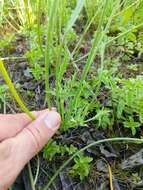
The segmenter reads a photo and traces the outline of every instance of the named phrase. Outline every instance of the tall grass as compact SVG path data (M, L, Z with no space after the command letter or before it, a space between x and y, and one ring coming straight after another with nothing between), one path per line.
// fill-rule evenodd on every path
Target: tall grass
M84 112L78 111L81 103L80 98L83 92L83 85L86 80L89 71L94 61L94 59L98 53L101 45L105 47L109 44L115 40L123 36L133 29L122 33L118 36L106 42L103 41L106 37L106 33L109 31L111 23L117 14L117 12L121 12L120 10L125 1L105 1L101 1L100 6L97 2L97 9L95 13L88 21L82 34L73 51L71 51L68 45L67 36L73 27L80 16L83 9L87 7L87 2L82 1L78 1L68 20L65 24L63 20L64 13L67 7L66 1L63 2L59 1L47 1L48 11L48 22L46 26L47 29L46 34L46 46L41 48L41 42L40 31L39 34L39 47L44 51L45 63L45 75L46 97L47 103L49 108L51 107L51 103L53 100L53 89L50 88L50 79L52 67L53 63L55 66L55 90L56 104L60 113L61 113L63 122L62 128L67 129L71 120L77 120L76 125L79 117L84 118L90 109L92 103L82 109ZM93 22L95 23L96 20L99 26L95 27L95 32L92 41L92 46L89 51L83 69L81 76L80 81L78 81L78 70L75 70L75 73L73 83L77 83L78 87L74 97L71 98L65 95L64 97L64 91L67 87L66 86L67 82L62 83L63 77L67 70L70 65L78 55L79 50L83 40ZM98 81L97 89L93 101L95 100L100 88L100 81ZM51 54L55 56L57 60L51 60ZM104 69L102 58L101 68ZM68 107L65 110L65 100ZM140 24L134 28L139 27L143 24ZM40 26L38 23L38 30L40 30ZM78 64L73 66L78 68ZM112 12L109 15L109 9ZM55 53L54 47L57 48ZM76 116L78 112L78 117ZM104 55L101 56L104 57Z
M25 31L32 27L35 23L36 19L36 11L37 13L36 7L38 3L38 0L34 1L28 0L24 1L26 0L2 0L0 4L0 10L1 18L1 22L2 20L15 30L16 32L20 31L25 30Z
M0 7L0 26L1 26L3 19L4 6L4 0L1 0Z
M49 11L50 9L49 16L49 17L47 29L46 45L45 52L45 83L46 89L45 87L46 93L46 99L48 104L49 110L51 107L50 95L49 91L50 93L50 88L49 83L50 83L49 79L50 71L50 51L51 51L50 49L52 48L52 44L54 36L55 31L54 27L56 26L56 21L57 17L56 17L58 9L59 4L59 0L53 0L50 6Z
M50 108L53 103L53 99L55 99L58 109L62 116L63 123L62 128L65 129L69 128L70 123L75 122L75 125L77 125L81 117L83 121L90 108L91 104L96 100L100 87L100 76L96 89L96 93L92 95L93 99L88 105L83 105L81 109L79 109L81 102L81 96L83 93L84 86L87 81L87 77L92 65L94 64L94 60L97 54L101 53L101 69L104 69L104 54L108 46L114 41L141 27L143 23L140 23L112 38L108 39L107 34L109 32L111 24L115 21L116 17L123 13L135 5L139 5L139 1L126 5L125 1L116 0L116 1L111 0L109 1L105 0L101 1L92 0L88 1L77 0L79 1L72 0L70 3L66 0L61 1L57 0L46 0L42 1L38 0L34 1L26 0L11 0L6 2L2 1L1 8L1 17L4 17L13 27L20 31L23 30L27 31L32 36L31 34L36 27L37 42L37 46L40 50L45 63L45 72L44 76L45 80L45 89L47 105ZM73 49L69 46L68 35L74 28L83 12L87 14L87 20L84 29ZM87 54L79 58L80 48L91 26L92 26L95 31L92 40L91 46ZM65 94L68 82L72 79L72 83L77 85L74 96L70 96L69 93ZM72 64L74 74L67 77L65 82L64 76ZM50 88L50 77L51 75L55 77L55 88ZM75 6L67 17L65 13L72 2ZM14 13L11 11L7 14L3 11L5 6L9 6L8 10L14 10ZM84 64L82 72L77 68L81 64ZM53 61L51 58L52 56L56 57ZM94 7L90 6L94 2L95 3ZM82 63L82 57L84 58L84 62ZM33 42L32 37L30 42ZM102 51L99 50L103 47ZM44 20L41 20L44 16ZM53 70L53 64L55 68ZM96 8L94 13L94 8Z

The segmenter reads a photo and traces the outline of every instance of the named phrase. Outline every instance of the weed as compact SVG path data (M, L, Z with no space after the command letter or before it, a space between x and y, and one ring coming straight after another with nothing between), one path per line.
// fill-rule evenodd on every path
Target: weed
M77 148L72 145L69 146L60 144L58 145L55 141L51 140L50 140L46 146L44 148L43 152L43 156L44 158L49 160L51 161L56 154L65 155L65 154L70 155L74 154L77 150Z
M62 155L66 155L70 156L77 152L78 149L72 145L69 146L65 145L60 145L56 144L56 142L52 140L50 140L46 146L44 148L43 152L43 156L44 158L49 160L50 162L55 156L59 155L64 156ZM75 163L72 167L69 172L70 175L75 176L79 176L82 181L86 176L88 176L90 169L90 163L93 159L90 157L86 156L82 154L80 154L74 158L74 163Z
M60 153L60 146L55 143L57 142L53 142L51 139L46 146L45 145L43 152L44 150L43 155L43 156L45 159L52 160L55 155Z
M92 121L95 120L97 121L97 125L95 126L103 128L110 127L112 124L110 117L111 117L111 113L110 115L111 110L106 108L102 108L102 110L97 110L97 111L96 115L92 118L88 119L86 122Z
M119 80L120 82L121 87L117 86L113 87L112 94L113 102L114 100L116 107L117 105L117 118L122 119L124 118L124 113L129 116L135 117L135 118L139 117L139 121L142 123L143 119L142 121L142 95L143 97L142 90L142 77L138 77L137 79L121 80Z
M76 176L80 176L80 180L82 180L86 177L88 176L90 168L90 164L93 159L93 158L86 156L84 156L81 154L79 155L75 158L74 159L75 164L74 165L70 171L69 172L71 175Z
M6 111L6 104L9 98L8 97L7 90L7 86L5 85L0 85L0 109L2 110L3 109L4 114Z
M135 122L132 117L128 117L130 118L124 122L123 123L125 128L127 128L131 129L132 133L132 135L135 135L136 133L136 128L139 128L140 127L140 123L139 122Z

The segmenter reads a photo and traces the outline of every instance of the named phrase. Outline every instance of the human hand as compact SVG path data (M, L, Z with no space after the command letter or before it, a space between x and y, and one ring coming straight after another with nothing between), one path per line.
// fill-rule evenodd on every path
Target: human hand
M26 114L21 114L9 115L11 114L6 115L0 114L0 190L6 190L13 183L20 172L24 167L28 161L38 153L47 142L54 134L56 132L60 125L60 115L54 110L50 111L46 110L42 110L44 111L33 112L37 119L36 120L32 122Z

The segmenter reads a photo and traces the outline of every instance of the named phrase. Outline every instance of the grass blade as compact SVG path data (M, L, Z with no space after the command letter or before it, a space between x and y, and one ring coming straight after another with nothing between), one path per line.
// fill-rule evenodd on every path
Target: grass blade
M124 32L113 38L107 42L107 45L120 38L133 31L143 26L143 22L135 26Z
M0 27L3 19L3 14L4 4L4 0L1 0L0 7Z
M77 0L77 4L76 7L73 12L70 18L70 20L69 20L65 29L65 35L68 33L73 26L79 15L84 5L84 0Z
M112 170L110 165L106 159L102 158L105 162L106 163L108 168L109 178L110 190L114 190L113 187L113 179Z
M109 175L110 186L110 190L113 190L113 179L111 165L110 167L109 163L107 163Z
M107 0L105 0L103 9L100 19L98 27L96 32L95 35L94 39L93 44L89 53L89 55L85 66L84 67L81 78L78 93L77 91L77 95L75 99L75 102L74 105L76 109L77 105L80 95L82 91L82 84L86 77L91 65L93 61L99 46L101 42L104 35L103 32L102 27L104 19L106 7L107 7Z
M53 34L54 31L55 17L57 13L59 2L59 0L53 0L52 3L50 10L50 14L49 19L47 31L46 43L45 56L45 81L46 95L46 99L49 109L51 108L50 93L49 94L50 90L49 78L50 72L50 48L51 48L54 35Z

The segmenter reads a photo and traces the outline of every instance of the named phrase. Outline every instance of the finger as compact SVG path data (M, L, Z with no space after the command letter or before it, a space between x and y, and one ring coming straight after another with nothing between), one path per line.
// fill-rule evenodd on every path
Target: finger
M27 114L23 113L18 113L20 114L0 114L0 141L5 140L3 139L9 138L14 136L18 133L26 126L32 121ZM35 117L37 117L41 114L45 112L47 110L44 110L40 111L36 111L32 112Z
M18 158L17 162L19 162L23 165L20 167L23 167L31 158L37 154L48 141L55 133L59 127L60 125L61 120L60 116L57 112L53 111L48 111L50 112L46 112L38 117L38 119L31 123L18 134L14 139L17 144L17 152Z
M57 112L53 111L46 111L46 112L38 117L35 121L31 123L26 127L18 134L15 137L11 138L5 140L0 143L0 190L6 190L15 180L18 175L25 165L37 152L41 150L42 147L46 144L48 140L56 131L59 127L60 123L60 116ZM12 164L17 163L14 165Z

